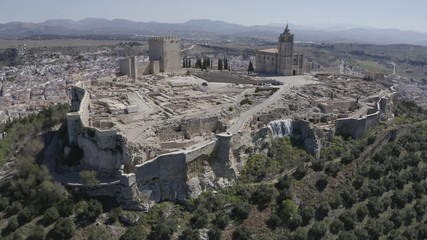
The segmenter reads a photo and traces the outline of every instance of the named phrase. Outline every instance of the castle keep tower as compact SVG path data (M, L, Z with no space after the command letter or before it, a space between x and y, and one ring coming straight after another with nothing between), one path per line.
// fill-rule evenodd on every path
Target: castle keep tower
M176 37L166 36L168 37L149 37L149 58L150 62L159 61L159 67L160 72L173 72L179 70L181 67L181 42L180 38Z
M283 75L287 76L294 75L292 71L293 57L293 44L294 36L290 31L288 25L286 25L286 27L283 33L279 36L278 47L278 61L277 74Z

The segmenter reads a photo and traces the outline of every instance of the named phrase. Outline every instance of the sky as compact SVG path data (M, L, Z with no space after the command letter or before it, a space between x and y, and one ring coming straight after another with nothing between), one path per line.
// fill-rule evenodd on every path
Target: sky
M410 30L427 32L427 0L291 0L214 0L210 1L202 0L74 0L0 0L0 23L17 21L24 22L41 22L51 19L63 19L80 20L86 18L102 18L111 19L118 18L144 22L152 21L174 23L186 22L191 19L207 19L218 20L245 25L261 25L273 23L287 23L298 25L322 26L327 25L350 25L383 28L395 28L403 30Z

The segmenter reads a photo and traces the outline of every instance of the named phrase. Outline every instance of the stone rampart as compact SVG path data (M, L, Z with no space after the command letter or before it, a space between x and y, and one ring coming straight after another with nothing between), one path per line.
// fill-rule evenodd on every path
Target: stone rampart
M214 151L216 144L216 142L218 141L214 140L209 142L208 143L194 149L185 151L186 157L186 162L190 162L198 158L199 156L204 155L211 155Z
M393 105L397 98L397 95L393 87L390 87L392 92L382 97L376 102L374 111L370 110L367 112L374 112L359 118L345 118L337 119L335 125L335 135L350 136L357 139L358 138L363 137L366 133L368 131L375 126L381 118L381 116L390 117L392 114Z
M115 130L101 130L89 125L90 105L90 98L88 92L83 88L91 83L79 82L73 87L72 104L72 109L74 112L67 113L67 123L69 143L78 145L84 152L82 164L85 168L96 170L99 176L106 177L116 176L120 167L124 160L126 145L126 139Z

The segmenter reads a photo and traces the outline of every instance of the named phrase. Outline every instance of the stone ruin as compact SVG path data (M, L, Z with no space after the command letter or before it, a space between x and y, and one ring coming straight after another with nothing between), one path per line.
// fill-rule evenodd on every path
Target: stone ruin
M318 158L323 143L335 135L342 135L357 138L362 136L379 121L392 117L392 107L397 98L393 88L388 88L376 82L367 83L360 79L318 78L303 76L276 79L285 83L273 91L260 91L258 87L220 84L203 84L203 80L187 77L152 79L148 76L144 82L123 82L92 85L88 82L80 82L74 87L72 97L73 112L67 115L69 142L77 145L85 152L82 161L83 168L96 170L99 177L108 180L95 187L82 186L79 182L72 184L84 189L91 196L104 195L115 197L125 208L144 210L156 202L167 200L178 201L197 196L204 191L223 187L232 184L244 166L248 153L242 150L248 147L259 150L274 138L289 136L299 141L307 152ZM242 99L249 99L254 105L241 104Z

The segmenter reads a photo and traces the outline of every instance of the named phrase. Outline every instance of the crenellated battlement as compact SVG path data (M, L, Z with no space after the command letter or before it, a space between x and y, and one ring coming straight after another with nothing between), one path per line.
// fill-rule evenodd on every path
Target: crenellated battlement
M182 40L178 37L174 36L152 36L154 37L149 37L149 39L147 40L152 41L159 41L174 40Z

